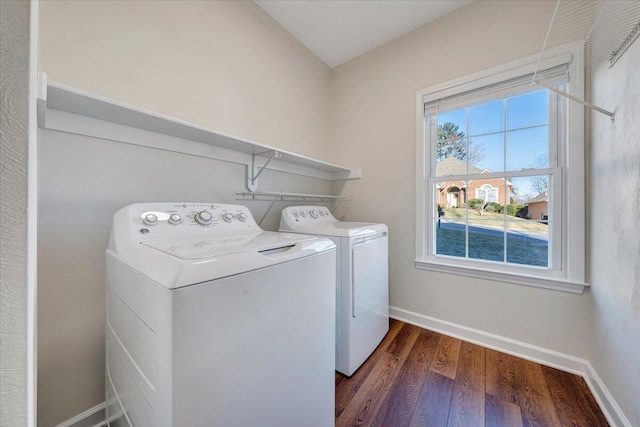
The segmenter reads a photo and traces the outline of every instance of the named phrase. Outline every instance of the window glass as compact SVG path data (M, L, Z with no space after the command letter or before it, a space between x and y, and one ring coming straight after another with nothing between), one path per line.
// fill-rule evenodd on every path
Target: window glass
M543 90L507 99L506 116L507 120L507 129L509 130L539 125L548 124L548 94L546 90Z
M468 135L473 136L503 131L504 125L504 102L501 100L474 106L469 108L469 124Z
M469 162L471 170L476 170L475 173L481 172L485 170L492 172L500 172L505 170L504 167L504 132L494 134L470 138L468 154Z
M549 137L549 128L546 126L537 127L514 131L510 131L506 133L507 142L506 147L507 170L512 171L527 169L539 169L548 167Z
M544 90L438 114L435 147L437 181L434 188L436 212L434 212L434 254L439 255L486 261L541 267L549 267L549 206L551 202L550 182L552 176L536 174L536 169L547 169L549 153L548 92ZM505 176L507 171L518 171L519 175L513 177Z

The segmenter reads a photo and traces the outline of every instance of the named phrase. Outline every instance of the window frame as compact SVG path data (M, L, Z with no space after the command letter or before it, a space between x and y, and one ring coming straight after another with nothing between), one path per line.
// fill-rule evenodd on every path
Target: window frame
M426 102L458 94L532 73L539 62L539 70L570 62L570 80L566 85L568 93L583 99L584 91L584 44L561 46L549 51L541 61L539 55L534 55L448 82L417 91L416 100L416 231L415 268L489 279L504 282L579 293L588 285L585 281L585 237L584 132L584 107L562 98L558 104L566 106L558 111L559 120L566 121L566 132L558 136L557 153L549 152L549 168L539 170L540 175L553 175L552 184L554 220L559 226L554 227L549 242L551 252L551 245L561 245L560 250L553 250L552 269L548 268L482 261L433 254L433 217L428 213L436 211L433 178L430 174L435 164L435 149L427 146L430 127L424 113ZM550 133L557 132L550 120ZM518 92L512 91L502 98L513 96ZM518 176L516 171L506 173L512 176Z

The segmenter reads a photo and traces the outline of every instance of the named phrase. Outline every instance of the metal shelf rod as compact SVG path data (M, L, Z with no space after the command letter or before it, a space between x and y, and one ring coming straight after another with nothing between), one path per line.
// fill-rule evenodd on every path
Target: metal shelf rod
M339 196L316 194L293 193L281 192L255 191L257 192L244 192L236 193L237 196L250 197L254 200L258 197L273 197L277 200L283 200L288 197L300 199L301 197L303 200L312 199L327 199L331 200L340 199L344 199L348 196Z
M292 193L276 192L257 191L253 192L242 192L236 193L236 197L251 197L251 200L258 200L259 197L263 197L272 198L269 206L258 222L260 226L277 201L298 201L301 199L304 201L312 200L317 202L318 201L347 199L349 197L345 196L322 195L314 194ZM284 199L286 198L291 198L288 200ZM263 201L270 201L268 199Z

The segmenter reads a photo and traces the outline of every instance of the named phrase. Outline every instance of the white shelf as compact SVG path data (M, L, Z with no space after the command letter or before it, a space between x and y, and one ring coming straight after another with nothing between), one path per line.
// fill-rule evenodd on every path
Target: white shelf
M250 168L255 155L256 165L260 159L264 164L267 159L259 155L276 151L279 155L265 167L269 169L331 180L348 180L361 178L360 172L343 167L212 130L185 121L127 105L57 83L47 81L45 72L39 74L38 111L38 125L42 128L62 131L113 140L128 143L207 157L244 164ZM182 140L187 144L176 144L175 138ZM157 134L169 137L158 139ZM155 137L150 137L149 133L154 133Z

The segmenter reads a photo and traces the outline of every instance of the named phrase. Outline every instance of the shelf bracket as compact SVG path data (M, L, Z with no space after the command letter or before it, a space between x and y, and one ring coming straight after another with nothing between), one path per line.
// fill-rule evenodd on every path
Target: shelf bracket
M267 166L272 159L276 158L276 159L280 158L280 153L276 150L272 150L262 153L252 155L251 164L247 169L247 188L251 191L256 191L258 186L257 183L257 179ZM260 167L256 166L256 156L268 154L269 156L265 163Z
M567 98L583 105L586 107L606 115L610 117L612 123L615 121L615 115L614 113L599 107L593 104L583 100L570 94L540 81L536 81L534 84L544 87L549 90Z
M271 202L269 206L258 222L258 225L260 226L263 224L262 223L269 213L273 207L277 200L282 200L282 197L278 197L280 198L274 198Z

